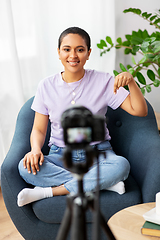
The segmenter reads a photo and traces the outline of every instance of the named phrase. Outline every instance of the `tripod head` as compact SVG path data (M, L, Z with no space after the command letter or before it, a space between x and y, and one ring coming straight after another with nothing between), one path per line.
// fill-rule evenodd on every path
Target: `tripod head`
M66 148L64 152L63 159L65 167L73 173L75 174L82 175L82 176L86 173L87 173L90 167L92 166L94 157L94 151L92 147L88 145L85 149L85 161L79 162L73 162L72 154L73 152L72 148L70 146L66 146Z
M84 175L89 169L92 166L95 153L94 149L89 145L91 142L98 141L103 141L105 137L105 118L101 116L97 115L93 115L91 111L85 107L83 106L73 106L75 107L68 108L62 115L61 120L61 124L63 128L63 131L64 141L66 145L66 149L63 157L66 168L67 168L72 172L80 175ZM86 157L86 161L77 163L73 163L72 158L72 154L73 150L77 150L78 149L83 149L85 153Z

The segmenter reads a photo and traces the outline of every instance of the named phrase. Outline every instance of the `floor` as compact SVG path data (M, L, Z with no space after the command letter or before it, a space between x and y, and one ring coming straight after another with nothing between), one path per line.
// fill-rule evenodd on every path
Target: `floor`
M2 193L0 188L0 240L24 240L24 239L17 230L11 220L9 216L4 203Z

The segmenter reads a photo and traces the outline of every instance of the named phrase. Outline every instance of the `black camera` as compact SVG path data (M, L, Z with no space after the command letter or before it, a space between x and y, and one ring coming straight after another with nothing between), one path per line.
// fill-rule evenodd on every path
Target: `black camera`
M81 149L85 148L85 146L91 142L103 141L105 137L105 118L99 115L93 115L91 111L87 108L83 106L75 106L70 108L63 112L61 119L61 123L63 130L63 135L65 144L70 146L71 148L76 149Z

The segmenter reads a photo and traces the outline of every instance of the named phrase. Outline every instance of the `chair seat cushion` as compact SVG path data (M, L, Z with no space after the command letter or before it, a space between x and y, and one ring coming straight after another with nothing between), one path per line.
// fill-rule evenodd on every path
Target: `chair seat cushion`
M101 211L103 214L106 220L107 220L114 214L118 211L130 206L141 203L141 193L137 184L131 175L130 175L126 181L125 180L126 193L122 195L120 195L117 193L110 191L104 190L100 192L100 203ZM39 219L44 222L51 223L61 223L66 207L66 196L58 196L46 199L45 199L35 202L32 204L33 210L38 219ZM86 216L86 222L92 222L92 214L91 210L88 210Z

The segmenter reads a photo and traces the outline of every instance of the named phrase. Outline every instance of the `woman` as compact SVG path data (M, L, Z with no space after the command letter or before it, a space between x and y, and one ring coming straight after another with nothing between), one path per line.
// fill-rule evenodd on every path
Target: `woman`
M31 135L31 151L19 162L19 172L23 179L36 187L32 189L23 189L18 195L17 206L22 206L31 202L44 198L67 194L77 191L77 183L70 173L65 169L61 160L65 146L63 140L63 135L62 128L60 124L60 119L64 110L73 104L83 105L91 110L95 114L105 115L107 111L107 105L115 109L119 107L131 114L135 116L147 116L147 106L144 98L140 90L134 80L132 75L127 72L119 74L115 79L108 74L92 70L85 70L84 66L89 57L91 52L89 35L82 29L75 27L67 29L60 35L58 49L59 58L64 66L64 71L53 76L47 78L40 82L32 107L35 112L35 116L34 123ZM123 182L128 176L130 168L129 163L124 157L118 156L114 153L109 142L110 138L108 130L106 125L105 141L100 143L91 143L92 145L97 144L98 149L107 152L106 157L100 156L100 190L105 189L115 191L122 195L125 191ZM96 185L96 176L97 166L94 164L84 176L84 191L95 191ZM48 156L43 156L41 149L44 144L49 118L51 122L51 134L49 144L50 148L50 152ZM73 161L85 160L85 156L83 150L73 151ZM126 85L129 87L129 92L122 87Z

